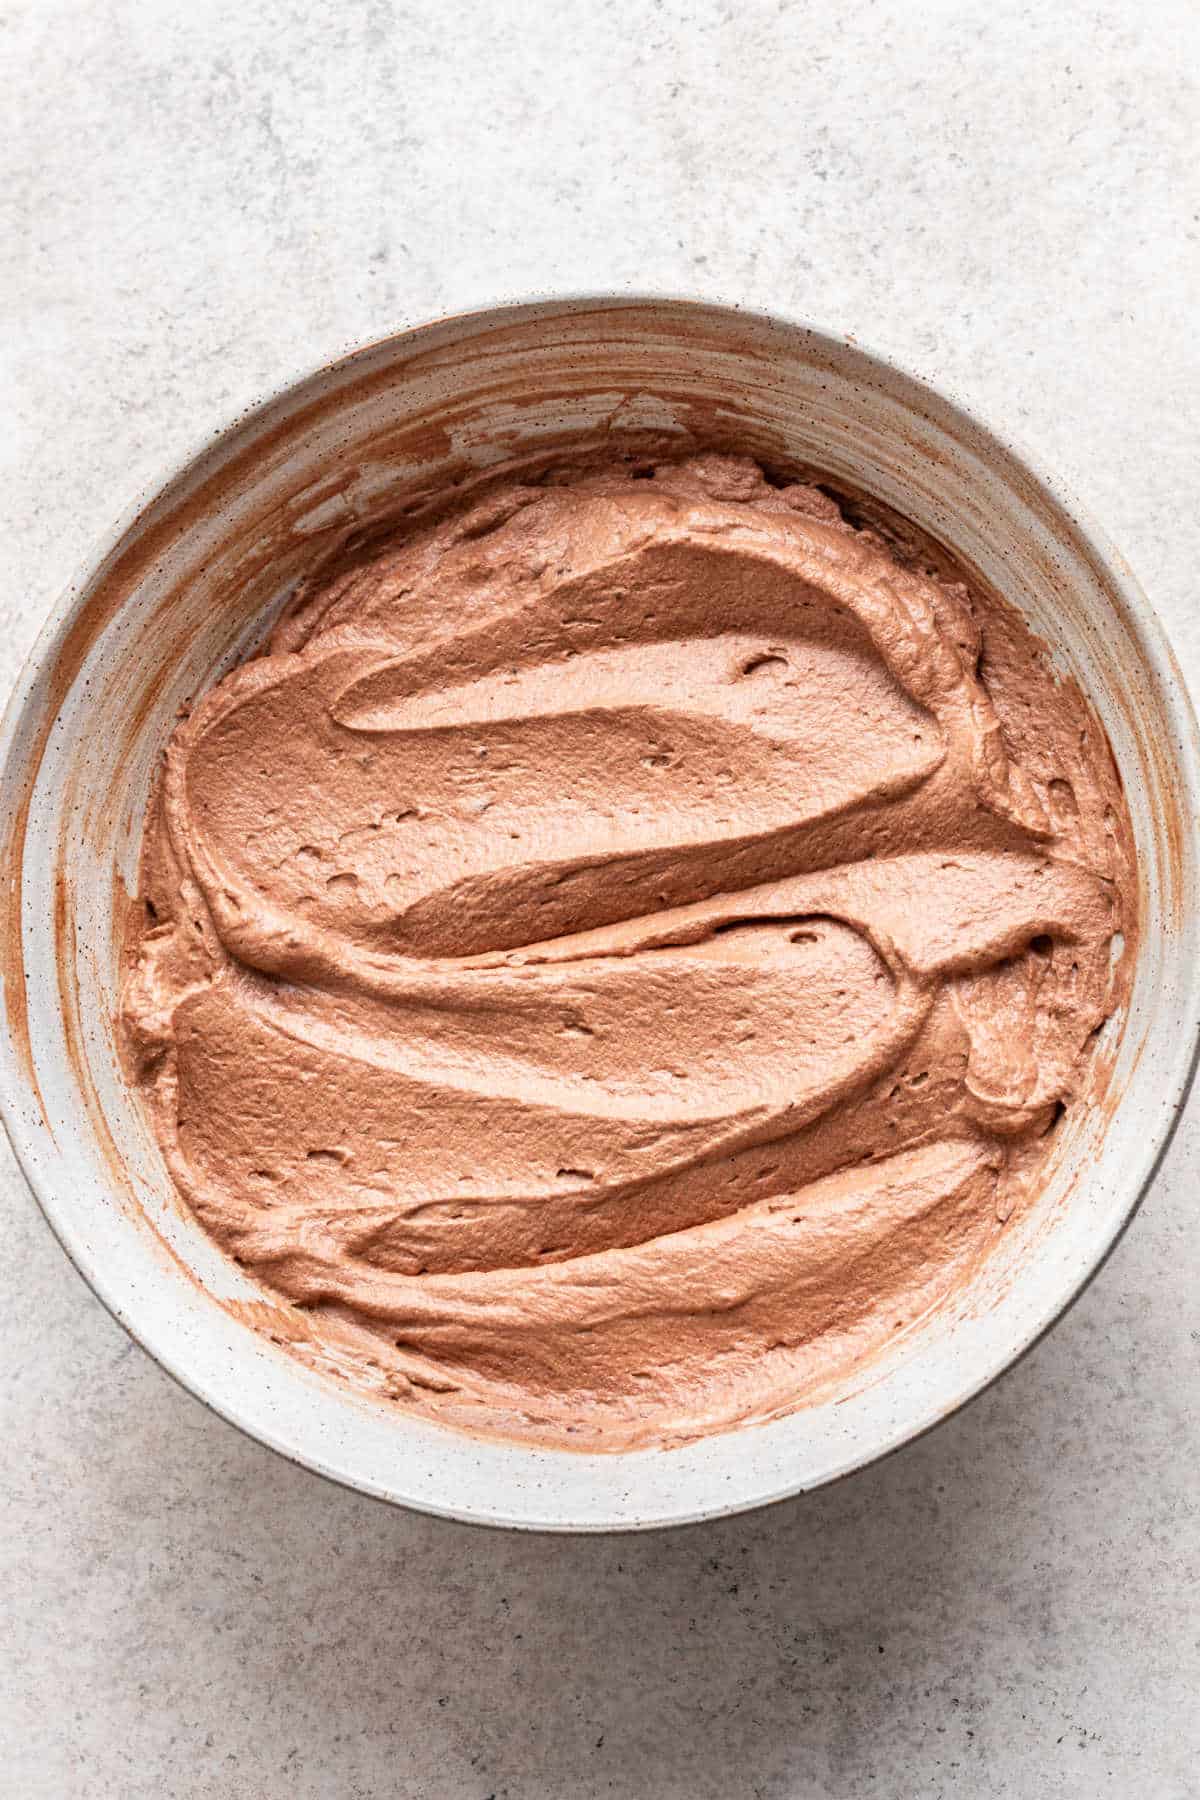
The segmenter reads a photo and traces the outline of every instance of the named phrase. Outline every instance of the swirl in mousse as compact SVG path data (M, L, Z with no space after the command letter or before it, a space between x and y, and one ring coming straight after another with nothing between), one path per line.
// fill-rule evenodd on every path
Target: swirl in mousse
M772 482L748 459L710 455L646 465L625 458L497 479L477 497L307 582L259 655L204 694L172 736L149 822L123 1008L134 1063L176 1186L218 1244L295 1307L294 1347L334 1343L366 1384L451 1423L580 1448L667 1444L791 1409L842 1381L961 1286L1036 1189L1061 1113L1103 1087L1093 1040L1123 998L1137 916L1129 823L1104 731L1013 610L885 527L855 528L820 488Z

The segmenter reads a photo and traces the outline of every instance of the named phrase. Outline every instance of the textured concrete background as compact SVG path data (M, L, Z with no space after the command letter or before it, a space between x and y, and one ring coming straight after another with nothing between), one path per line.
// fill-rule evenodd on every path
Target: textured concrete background
M882 346L959 388L1069 473L1135 565L1198 679L1197 531L1199 11L1191 0L1132 5L861 0L855 5L559 0L557 4L164 4L14 0L0 15L7 171L0 185L4 380L0 676L6 688L58 588L141 479L163 473L201 433L284 378L394 326L500 295L626 285L706 292L800 312ZM7 1157L3 1156L0 1793L20 1797L311 1796L500 1797L1130 1796L1153 1800L1200 1794L1200 1546L1195 1105L1130 1237L1071 1317L997 1390L907 1453L831 1491L748 1519L633 1540L544 1541L489 1534L388 1511L289 1467L209 1415L137 1352L68 1270Z

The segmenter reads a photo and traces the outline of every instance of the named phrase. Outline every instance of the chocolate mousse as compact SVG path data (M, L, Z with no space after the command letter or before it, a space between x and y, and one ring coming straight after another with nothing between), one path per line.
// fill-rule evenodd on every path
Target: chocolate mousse
M148 825L123 1015L134 1062L174 1183L217 1243L303 1314L294 1342L325 1332L368 1386L451 1423L584 1448L671 1442L789 1410L842 1381L962 1286L1038 1188L1063 1114L1097 1096L1096 1032L1123 1000L1137 922L1129 822L1104 730L1012 608L878 524L854 525L821 487L769 478L751 460L712 454L654 464L623 457L496 480L477 498L317 574L291 602L266 649L200 697L171 740Z

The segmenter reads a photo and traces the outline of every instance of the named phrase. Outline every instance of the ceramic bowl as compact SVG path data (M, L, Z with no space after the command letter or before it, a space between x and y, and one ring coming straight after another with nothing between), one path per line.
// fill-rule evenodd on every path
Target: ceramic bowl
M302 379L207 443L163 489L131 510L86 565L47 623L9 707L0 743L5 857L0 1085L6 1127L33 1189L70 1258L111 1311L168 1371L225 1417L292 1459L376 1497L466 1520L560 1531L649 1527L727 1514L817 1486L882 1456L947 1416L1007 1368L1059 1317L1109 1252L1149 1183L1190 1083L1200 1010L1200 910L1196 906L1200 774L1196 727L1177 666L1136 580L1061 487L966 410L860 346L800 324L709 304L600 296L505 306L408 330ZM122 1078L114 1038L120 922L133 883L151 774L181 704L255 646L301 570L338 538L488 464L544 446L579 446L613 432L737 447L783 468L804 465L907 516L1023 611L1059 663L1077 676L1107 728L1129 799L1140 867L1141 939L1129 1009L1105 1029L1112 1076L1104 1105L1072 1109L1039 1200L1020 1217L972 1286L838 1392L787 1417L670 1450L589 1456L467 1436L423 1421L299 1362L260 1327L288 1337L287 1305L256 1286L216 1249L175 1196L141 1109Z

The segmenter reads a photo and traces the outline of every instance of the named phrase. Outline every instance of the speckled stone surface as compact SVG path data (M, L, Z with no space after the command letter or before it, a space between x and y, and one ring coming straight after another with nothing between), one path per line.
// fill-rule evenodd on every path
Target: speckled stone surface
M126 500L229 414L310 365L405 323L500 296L621 286L697 292L801 313L882 346L965 395L1068 473L1135 566L1200 687L1197 563L1200 14L1190 0L1137 5L880 0L851 7L573 0L555 4L256 4L17 0L0 17L5 109L0 677L5 691L58 588ZM295 1470L206 1413L133 1347L74 1276L3 1152L0 1792L113 1800L286 1795L494 1800L997 1796L1200 1795L1200 1398L1197 1219L1200 1104L1193 1105L1133 1231L1070 1317L1001 1385L929 1438L837 1488L753 1517L637 1539L547 1540L481 1532L396 1513Z

